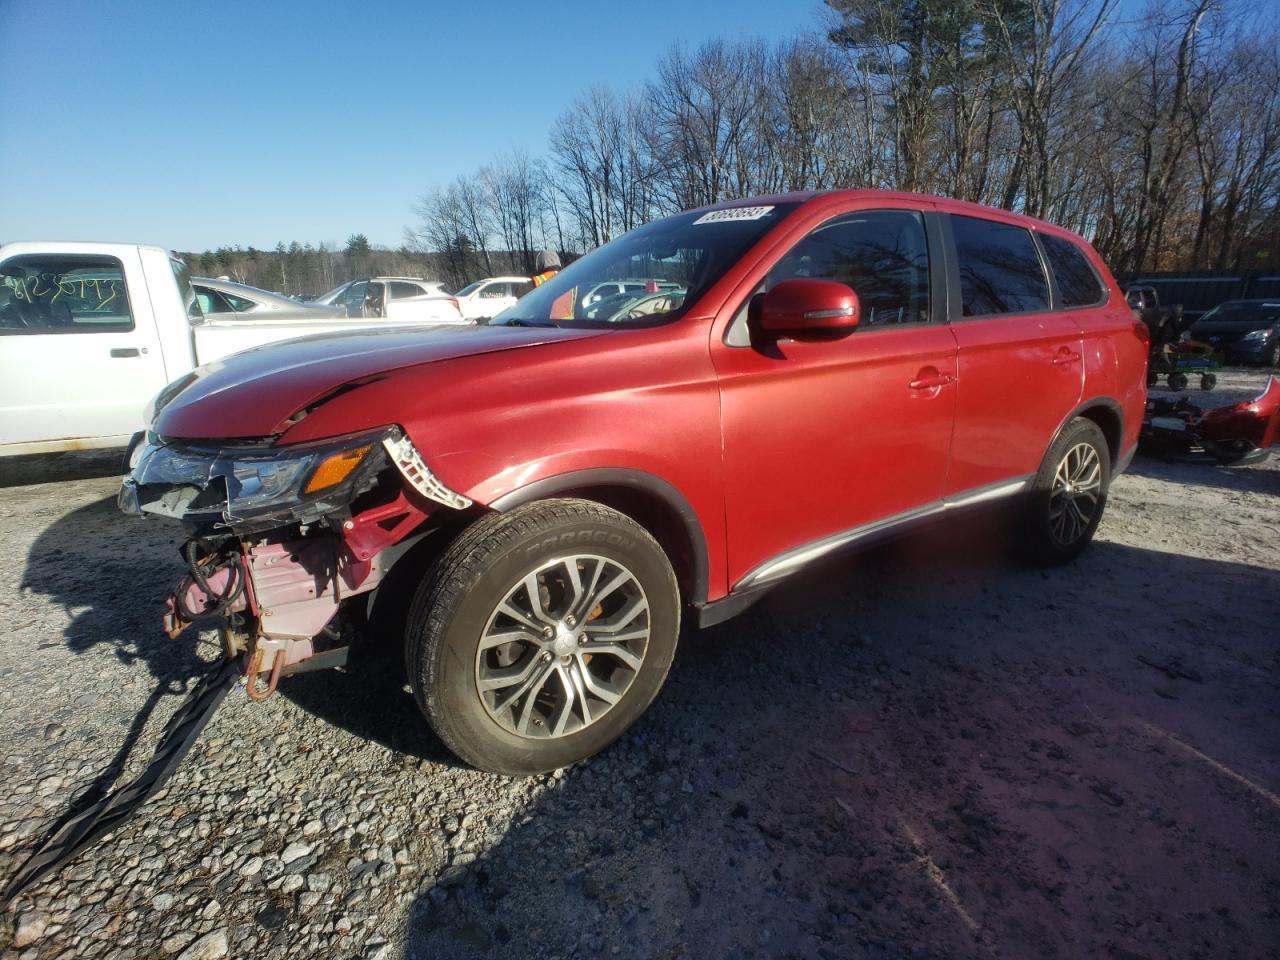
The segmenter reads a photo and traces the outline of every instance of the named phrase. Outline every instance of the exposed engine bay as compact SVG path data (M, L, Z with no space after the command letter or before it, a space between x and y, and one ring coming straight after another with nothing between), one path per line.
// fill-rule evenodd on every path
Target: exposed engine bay
M377 589L390 569L432 528L427 518L442 507L453 517L473 504L438 481L399 427L311 444L280 447L257 445L207 447L149 436L136 440L129 453L131 473L122 483L118 505L127 513L181 520L190 534L181 551L188 570L166 602L163 629L173 639L197 621L219 621L227 658L245 654L247 690L253 700L272 694L283 675L345 664L353 640L368 616Z

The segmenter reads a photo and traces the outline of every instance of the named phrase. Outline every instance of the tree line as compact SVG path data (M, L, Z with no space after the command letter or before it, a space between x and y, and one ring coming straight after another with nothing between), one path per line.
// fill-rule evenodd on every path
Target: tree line
M1280 266L1280 53L1275 26L1244 0L1168 0L1124 20L1118 0L828 0L822 29L783 40L712 40L694 48L676 45L660 58L649 81L627 91L593 86L573 101L552 125L544 157L511 152L426 193L414 207L416 222L407 232L406 253L432 254L440 278L457 286L483 275L530 272L536 249L583 252L657 216L737 197L839 187L903 189L976 201L1053 221L1087 236L1114 271Z
M420 276L433 279L438 273L435 255L403 247L395 250L376 247L362 234L352 234L345 243L332 246L281 242L273 250L259 250L254 247L226 246L200 253L180 253L193 276L226 277L234 281L295 296L317 296L350 279L373 276Z
M842 187L901 189L976 201L1053 221L1085 235L1116 273L1171 269L1280 268L1280 45L1276 28L1250 0L1166 0L1135 14L1113 0L828 0L822 19L810 32L783 39L712 40L692 48L677 43L658 59L650 79L631 89L591 86L555 118L541 157L513 150L426 192L413 206L414 221L399 249L374 248L361 233L335 246L281 243L273 250L229 248L184 255L194 273L220 275L293 294L315 294L356 276L402 274L440 280L454 290L482 276L532 273L535 251L552 247L567 260L651 219L700 205L753 195Z

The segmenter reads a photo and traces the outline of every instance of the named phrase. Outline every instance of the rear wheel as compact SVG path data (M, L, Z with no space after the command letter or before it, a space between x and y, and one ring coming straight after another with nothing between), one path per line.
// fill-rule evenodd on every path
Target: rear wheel
M550 500L480 519L463 533L438 560L416 594L406 633L406 662L417 702L442 741L462 759L481 769L508 774L531 774L566 766L593 754L618 738L649 706L663 683L674 654L679 626L679 597L674 574L662 549L644 529L617 511L583 500Z
M1169 374L1167 382L1170 389L1176 391L1183 391L1188 387L1189 380L1186 374L1179 372Z
M1085 418L1076 418L1069 423L1052 446L1035 478L1027 507L1024 531L1025 544L1031 560L1046 566L1064 563L1078 555L1092 539L1104 511L1110 477L1110 456L1105 438L1097 424Z

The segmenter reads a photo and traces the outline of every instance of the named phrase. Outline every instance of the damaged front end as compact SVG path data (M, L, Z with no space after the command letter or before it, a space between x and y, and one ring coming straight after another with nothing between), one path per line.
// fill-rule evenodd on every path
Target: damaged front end
M117 502L126 514L169 517L183 522L190 534L181 551L188 570L166 602L164 632L174 638L196 621L218 621L228 657L246 654L248 693L255 700L270 695L283 675L345 664L354 637L368 617L371 596L393 565L434 526L427 519L442 507L461 512L472 502L439 482L401 428L392 426L368 432L298 445L208 445L149 437L130 450L130 474L124 479Z
M1264 391L1255 398L1233 405L1205 409L1184 398L1174 399L1155 398L1149 400L1140 436L1140 448L1148 455L1168 459L1228 465L1243 465L1261 462L1269 456L1273 445L1280 435L1280 382L1272 374Z

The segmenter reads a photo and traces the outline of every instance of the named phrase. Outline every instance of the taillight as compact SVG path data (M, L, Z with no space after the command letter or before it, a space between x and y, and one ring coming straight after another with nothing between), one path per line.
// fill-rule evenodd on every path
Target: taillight
M450 297L452 298L447 298L449 303L457 310L460 312L460 305L458 299Z

